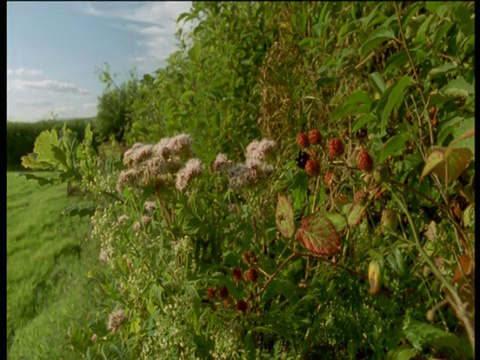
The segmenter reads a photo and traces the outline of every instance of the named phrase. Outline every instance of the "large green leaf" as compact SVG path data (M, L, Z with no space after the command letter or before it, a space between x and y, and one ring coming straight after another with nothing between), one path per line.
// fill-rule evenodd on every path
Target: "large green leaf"
M388 96L388 100L383 112L381 120L381 124L380 135L384 136L386 132L386 128L387 122L394 107L399 106L399 104L403 99L403 90L414 83L408 75L406 75L400 79L394 87Z
M379 161L381 163L383 163L390 155L394 155L397 151L403 149L404 146L407 141L411 138L409 134L403 133L404 134L399 134L394 136L387 140L387 142L383 145L381 155Z
M459 344L459 339L454 334L446 332L436 327L426 323L410 320L407 326L403 330L410 343L415 349L420 350L425 346L430 346L439 349L449 348L457 351Z
M448 182L456 180L471 162L473 155L471 150L467 148L439 148L431 151L427 158L425 166L420 177L420 181L422 181L424 177L433 172L435 174L440 178L448 183Z
M295 228L294 227L294 213L293 208L291 204L285 196L278 194L278 198L277 203L275 216L277 229L280 231L281 235L287 238L291 238L293 236Z
M361 58L365 58L369 54L371 50L385 41L391 39L395 39L395 35L392 29L384 27L380 27L373 31L362 46L360 50Z
M465 98L474 92L474 87L470 84L465 81L463 77L459 77L447 83L447 85L440 89L440 92L449 97L461 97Z
M388 351L386 359L389 360L409 360L415 357L417 353L417 351L409 346L405 344L404 344Z
M341 243L340 236L332 222L323 214L318 213L306 218L303 218L300 227L297 232L296 237L299 242L309 251L314 254L325 256L334 254L340 251Z
M31 156L22 157L22 164L24 167L37 168L39 164L45 164L40 168L48 169L50 165L55 168L58 163L55 152L54 147L55 146L59 148L60 144L57 132L55 129L50 131L46 130L41 133L37 138L35 142L34 149L34 153L36 154L36 158Z

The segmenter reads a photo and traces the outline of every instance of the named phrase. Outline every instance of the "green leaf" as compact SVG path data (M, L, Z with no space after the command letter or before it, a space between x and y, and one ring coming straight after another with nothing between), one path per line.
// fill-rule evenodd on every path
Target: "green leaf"
M470 227L475 221L475 209L474 204L471 204L467 206L467 207L464 211L462 216L463 218L463 223L465 227Z
M387 354L387 360L409 360L413 358L417 355L418 351L405 344L404 344L390 350Z
M180 102L184 102L188 100L194 96L195 94L195 92L191 90L186 90L188 91L184 92L180 98Z
M436 327L426 323L411 320L403 330L408 340L414 348L420 351L426 346L430 346L436 349L442 349L449 348L457 351L459 342L459 339L454 334L446 332Z
M300 227L297 232L296 237L299 242L308 250L312 253L317 255L326 256L334 254L340 251L341 243L340 236L332 222L324 215L318 213L302 219Z
M23 176L28 180L33 180L37 182L40 186L43 186L56 183L56 180L52 178L46 178L34 175L35 174L27 173L20 173L19 176Z
M344 217L340 214L332 212L322 212L321 214L328 218L332 223L337 231L340 232L346 227L346 221Z
M463 77L459 77L447 83L447 85L440 89L440 92L446 96L451 97L461 97L465 98L474 93L474 89L472 85L466 82Z
M39 168L49 169L49 165L54 168L55 168L58 163L56 159L54 151L52 146L60 147L57 131L54 129L50 131L46 130L41 133L37 138L35 142L34 149L34 153L37 154L35 161L29 155L25 160L25 167L29 167L36 168L35 163L39 163L37 165L41 163L45 164ZM23 157L22 158L22 166L23 164Z
M367 114L355 120L353 125L352 128L352 132L354 133L360 129L366 124L376 120L376 116L372 114Z
M394 87L388 96L388 100L382 115L380 129L380 136L384 136L386 132L386 128L387 122L394 107L398 106L403 98L403 90L414 83L409 76L406 75L400 79Z
M386 89L386 85L382 77L378 72L374 72L374 73L369 74L369 80L372 87L374 89L380 94L384 94L383 93Z
M366 57L370 52L373 49L380 44L387 40L395 39L395 35L393 31L389 28L384 27L380 27L373 31L362 46L360 50L361 56L362 59Z
M452 142L449 146L450 147L460 148L465 147L472 151L473 156L475 156L475 122L474 118L470 118L464 120L462 124L454 130L453 136L454 140Z
M399 150L403 149L406 142L410 139L410 135L405 133L397 135L396 135L392 137L382 146L382 150L379 162L382 163L391 155L393 156Z
M285 196L278 194L278 198L277 203L275 216L277 229L279 230L283 237L287 238L291 238L294 234L295 229L294 224L294 213L293 208L291 204Z
M333 111L329 121L334 121L338 119L352 114L356 114L364 112L368 110L372 101L371 97L364 90L358 90L347 97L342 105L338 107Z
M457 67L454 63L448 62L450 63L446 63L438 67L431 70L430 70L429 74L428 74L430 78L435 78L433 77L441 76L457 68Z
M387 257L388 262L389 262L393 269L399 276L403 276L405 273L405 265L402 254L399 248L396 247L390 251L388 256Z
M346 204L342 209L344 213L347 217L347 222L349 226L355 226L360 223L360 222L363 218L365 212L366 206L359 205L359 204L352 203L350 204Z
M369 94L366 92L362 90L357 90L357 91L348 96L345 100L343 104L345 105L358 104L369 104L373 101L372 100Z
M427 158L427 160L424 168L420 177L419 181L422 182L424 177L428 175L429 173L433 171L433 169L440 165L445 163L444 157L445 151L446 153L446 148L438 148L440 149L435 149L431 151Z
M447 183L456 180L469 165L473 157L473 154L471 150L467 148L441 148L433 150L428 156L425 166L420 178L420 183L425 176L432 172Z

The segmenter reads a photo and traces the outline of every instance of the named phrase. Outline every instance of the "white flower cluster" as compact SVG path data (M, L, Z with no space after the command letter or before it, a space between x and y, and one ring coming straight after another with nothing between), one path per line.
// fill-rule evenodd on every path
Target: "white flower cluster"
M214 171L220 172L224 171L228 171L229 185L232 188L241 188L247 185L254 184L263 179L267 178L272 174L274 169L272 165L268 164L268 161L275 150L275 144L272 140L266 139L259 141L255 140L248 145L246 149L246 159L245 163L233 165L231 161L223 154L218 154L212 167Z
M164 186L170 183L176 174L176 187L180 190L184 190L194 176L198 175L204 171L199 159L189 159L192 155L191 140L189 134L180 134L171 138L163 138L156 144L147 144L137 143L124 153L123 161L127 168L120 173L117 185L117 191L122 192L125 185L142 187L152 183L156 186Z

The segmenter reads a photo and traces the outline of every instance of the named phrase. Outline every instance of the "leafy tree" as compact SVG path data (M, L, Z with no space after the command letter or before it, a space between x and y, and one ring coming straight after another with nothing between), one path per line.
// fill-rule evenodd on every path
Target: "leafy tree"
M106 85L104 92L99 98L97 118L95 126L95 132L99 141L103 141L108 140L112 134L117 141L121 141L130 125L131 121L130 113L132 104L138 87L137 82L132 71L130 80L119 85L116 84L114 80L115 75L111 74L107 63L104 69L100 71L100 81Z

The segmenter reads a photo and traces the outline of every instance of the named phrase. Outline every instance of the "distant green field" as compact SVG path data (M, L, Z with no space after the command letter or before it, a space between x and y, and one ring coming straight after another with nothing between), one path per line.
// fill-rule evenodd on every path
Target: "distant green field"
M62 215L62 209L81 201L75 197L66 198L66 184L40 187L34 182L26 180L15 172L7 172L7 329L8 359L71 359L79 357L73 351L69 343L67 333L72 325L79 323L93 301L87 289L87 272L90 264L98 259L98 249L96 245L84 240L88 230L88 219L70 218Z

